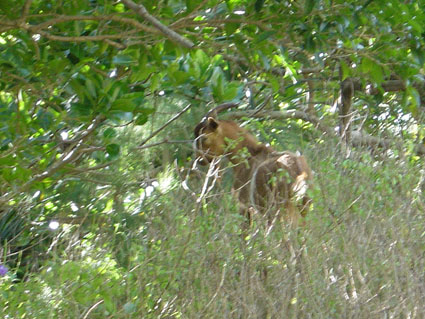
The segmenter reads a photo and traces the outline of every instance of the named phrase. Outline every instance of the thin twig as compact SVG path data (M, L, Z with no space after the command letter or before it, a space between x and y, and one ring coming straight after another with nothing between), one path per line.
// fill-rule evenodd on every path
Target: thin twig
M83 16L59 16L39 24L31 26L32 30L36 31L48 28L56 24L72 21L111 21L118 22L130 25L137 29L142 30L149 33L158 34L159 32L155 29L139 22L137 20L118 16L113 15L95 16L87 16L81 15Z
M81 151L82 142L89 136L94 132L98 125L102 123L104 119L103 115L98 115L92 122L88 127L86 131L78 138L78 140L71 144L67 149L67 155L64 154L60 161L54 164L47 170L40 174L35 175L33 178L23 185L22 191L26 191L33 183L43 180L48 177L52 175L59 170L64 166L73 162L77 160L82 155Z
M190 140L172 140L164 139L163 141L146 145L144 146L139 146L134 148L139 150L143 149L147 149L148 148L153 147L164 144L170 144L187 143L191 143L194 141Z
M266 97L266 98L260 107L251 114L250 116L254 116L263 110L264 108L268 103L272 97L272 94L270 94L270 95Z
M211 304L214 301L222 287L223 287L224 282L226 273L227 264L226 262L223 266L223 268L220 282L214 294L201 313L202 314L206 313L205 312Z
M89 315L97 306L101 304L104 300L103 299L97 302L89 309L88 310L86 314L84 315L83 319L87 319Z
M144 145L152 138L155 136L170 124L177 119L187 111L191 106L191 104L189 104L181 111L174 116L162 126L158 129L156 130L147 138L141 143L139 144L138 148L139 148Z

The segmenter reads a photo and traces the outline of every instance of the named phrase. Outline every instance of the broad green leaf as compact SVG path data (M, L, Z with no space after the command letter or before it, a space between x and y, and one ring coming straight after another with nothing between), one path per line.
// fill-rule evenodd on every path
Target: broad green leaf
M150 89L151 91L155 91L159 89L162 77L160 74L155 74L151 76L150 84L151 82Z
M133 99L123 98L121 98L114 101L111 106L111 110L118 110L128 112L133 112L133 111L135 108L135 104L133 103Z
M78 102L76 103L71 104L71 115L77 117L86 117L90 115L92 111L92 109L91 104L79 103Z
M240 84L238 83L229 83L224 89L223 96L223 100L228 101L233 100L237 95L240 88Z
M279 92L280 86L280 82L278 78L272 74L269 74L268 77L268 81L270 84L272 88L274 93L275 93Z
M421 104L421 98L418 92L415 87L409 86L406 89L406 93L408 96L409 106L409 110L413 116L417 116L418 112L418 108Z
M230 22L226 22L224 28L226 32L226 35L229 36L233 34L240 26L240 23Z
M342 74L342 79L341 79L342 81L349 77L350 76L351 76L350 68L349 67L345 62L344 60L341 60L340 63Z
M117 144L110 144L106 146L106 150L109 155L113 157L117 156L119 154L120 150L120 146Z
M128 55L117 55L115 56L114 56L112 61L113 61L114 64L127 66L131 65L135 63L135 59L132 57Z
M217 101L221 101L223 100L224 90L224 81L223 77L224 77L223 73L220 67L215 67L214 70L210 80L211 86L213 93L214 96Z
M135 110L132 112L135 114L143 113L147 115L153 114L155 111L155 109L153 108L148 108L144 107L141 103L141 105L136 106Z
M372 60L366 57L364 57L362 61L361 68L362 72L366 74L369 74L374 82L380 84L384 79L383 71L380 65L375 62Z
M370 73L372 78L374 82L379 84L383 82L384 80L384 76L382 68L379 64L376 63L374 64L373 65Z
M366 74L369 74L373 68L374 62L370 59L366 57L365 56L362 60L361 65L361 71Z
M171 75L177 85L183 84L184 83L189 79L190 75L189 73L182 71L178 70L174 72Z
M255 11L258 13L260 12L263 7L263 5L265 1L266 0L256 0L254 7L255 7Z
M85 86L82 85L78 79L74 78L69 83L71 87L75 94L77 94L80 99L84 99L86 96L86 90Z
M103 133L103 135L104 137L110 139L108 138L112 138L116 136L117 134L116 130L112 128L107 128Z
M132 82L144 81L150 76L158 70L156 67L152 66L145 66L136 71L133 71L130 78Z
M136 117L136 118L134 122L135 125L145 125L143 124L147 123L148 119L148 115L146 113L142 113L140 114Z
M92 99L96 99L97 95L97 92L94 81L93 81L89 78L87 78L85 82L86 87L87 91Z
M194 60L198 62L203 67L208 64L209 64L209 59L206 53L202 50L198 49L195 53Z

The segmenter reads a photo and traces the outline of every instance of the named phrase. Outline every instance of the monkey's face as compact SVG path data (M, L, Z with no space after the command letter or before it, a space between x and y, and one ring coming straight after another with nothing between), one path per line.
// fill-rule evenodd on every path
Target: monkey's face
M205 165L209 163L216 157L225 154L225 142L223 134L222 134L219 121L217 121L211 117L198 124L195 128L195 148L198 159L198 161L201 165Z

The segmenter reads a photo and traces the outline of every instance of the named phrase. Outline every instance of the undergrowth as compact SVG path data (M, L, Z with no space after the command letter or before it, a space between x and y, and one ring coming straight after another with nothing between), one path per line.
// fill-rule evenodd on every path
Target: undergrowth
M242 232L244 220L238 213L237 204L230 194L230 172L225 171L223 176L201 200L199 195L205 182L205 170L189 171L189 164L164 166L154 178L144 172L154 169L145 161L137 166L138 153L129 154L128 161L132 173L123 179L152 178L156 181L136 187L120 182L124 190L96 211L96 216L89 220L90 225L63 224L55 236L56 243L46 253L50 256L38 269L23 280L18 280L11 269L5 277L0 278L0 310L3 318L419 318L425 317L423 302L425 296L424 231L424 206L418 164L400 156L380 156L367 150L353 150L350 157L342 156L337 145L319 144L305 153L315 172L315 182L311 194L314 204L306 219L306 225L295 230L277 224L270 232L259 218L247 232ZM96 189L93 185L87 192L95 196Z

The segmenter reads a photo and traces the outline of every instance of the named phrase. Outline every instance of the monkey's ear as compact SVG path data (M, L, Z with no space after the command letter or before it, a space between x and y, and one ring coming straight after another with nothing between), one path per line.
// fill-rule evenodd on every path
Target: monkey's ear
M210 129L215 130L216 130L219 124L218 123L214 118L210 117L207 120L207 124Z

